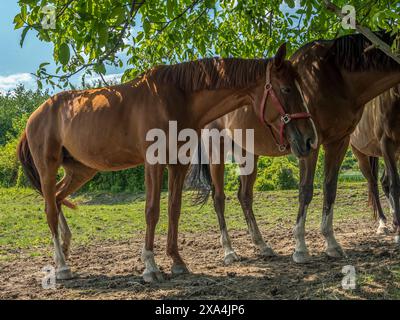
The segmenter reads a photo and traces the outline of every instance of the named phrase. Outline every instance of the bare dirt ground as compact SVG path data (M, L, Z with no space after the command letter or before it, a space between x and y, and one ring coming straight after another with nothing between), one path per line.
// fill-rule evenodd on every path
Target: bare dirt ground
M170 278L170 260L165 254L166 236L156 238L156 259L165 275L166 279L163 283L149 284L144 283L140 276L143 270L140 254L144 236L140 232L134 236L134 240L127 242L102 242L97 245L72 247L70 265L77 276L74 280L58 281L56 289L43 290L41 280L44 274L40 269L53 263L48 251L44 251L42 256L30 257L22 255L16 260L1 262L0 277L0 298L5 299L355 299L368 299L399 298L400 287L399 266L400 251L393 242L393 236L376 236L374 222L351 222L347 223L342 221L336 225L335 230L339 241L347 252L347 258L333 260L325 255L323 237L315 230L308 230L307 240L312 258L310 264L298 265L292 261L291 256L294 245L291 229L285 228L278 230L264 230L263 234L277 253L277 257L266 259L259 257L245 231L231 231L233 244L242 261L224 267L218 233L180 234L181 252L192 273L188 275ZM353 290L344 290L340 284L344 275L340 272L345 265L354 265L357 275L357 288Z

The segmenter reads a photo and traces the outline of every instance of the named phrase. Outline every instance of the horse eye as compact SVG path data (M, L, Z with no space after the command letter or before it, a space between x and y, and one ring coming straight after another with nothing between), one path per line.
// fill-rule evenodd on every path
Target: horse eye
M291 88L289 87L281 87L281 92L284 94L289 94L291 92Z

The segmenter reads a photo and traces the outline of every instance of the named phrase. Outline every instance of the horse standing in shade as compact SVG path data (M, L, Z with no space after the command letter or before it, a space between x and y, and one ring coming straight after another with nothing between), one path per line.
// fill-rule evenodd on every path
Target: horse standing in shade
M396 234L396 242L400 243L400 227L398 217L400 217L400 180L396 163L400 153L400 84L394 87L367 103L365 110L359 123L356 129L351 136L350 141L353 151L357 159L362 173L368 182L369 192L369 197L374 210L375 217L379 216L379 226L377 232L379 234L386 234L390 231L386 225L386 219L380 202L378 184L379 157L383 157L385 165L385 173L382 180L382 186L390 207L391 212L393 215L393 223Z
M339 170L349 144L350 135L354 130L362 115L365 104L400 81L400 65L378 49L366 50L372 45L365 37L359 34L345 36L332 40L321 40L308 43L296 51L291 59L301 78L300 83L308 107L319 132L318 142L325 148L324 179L324 198L321 227L321 231L326 241L326 255L333 257L339 257L345 254L335 238L333 227L333 207L336 195ZM256 167L258 156L280 156L288 154L291 141L282 142L281 130L272 130L260 122L257 114L249 106L236 110L209 124L208 128L229 129L240 129L253 128L255 136L255 169L251 175L240 175L240 185L238 197L243 210L251 237L263 256L275 255L272 249L263 239L253 213L253 187L256 180ZM305 225L307 210L313 196L313 184L319 148L308 157L300 159L299 209L294 233L296 244L293 260L299 263L307 262L310 258L305 240ZM225 206L224 181L224 167L223 163L192 167L190 182L204 178L203 184L211 184L206 178L211 176L214 206L217 213L221 234L221 242L225 252L224 261L229 264L238 258L232 247L224 216ZM382 32L383 41L392 44L395 38ZM290 95L284 87L283 94ZM400 222L400 215L395 218ZM246 144L240 146L246 149ZM202 190L207 192L207 187Z
M120 85L88 90L62 92L50 98L31 115L18 147L18 156L29 179L45 199L45 209L54 244L56 271L57 279L70 279L72 275L66 261L69 251L71 234L62 211L62 205L73 206L65 198L76 191L99 171L121 170L145 163L146 204L145 212L147 225L142 257L145 267L143 275L145 281L157 281L163 278L155 261L153 252L155 228L159 218L163 170L167 165L169 170L168 185L169 192L168 207L169 223L168 227L167 254L173 259L172 274L181 274L188 271L186 266L178 251L178 222L181 210L182 188L188 165L171 164L173 159L167 159L166 163L150 164L146 158L146 151L151 142L146 141L146 134L152 129L156 128L168 133L169 121L177 121L178 129L192 128L199 132L208 123L244 105L252 105L256 113L263 110L261 117L273 127L280 126L281 116L273 105L277 102L267 96L272 95L279 99L282 108L292 114L305 112L301 95L296 85L297 73L290 62L285 60L286 48L283 44L273 59L206 59L169 66L159 66L130 82ZM297 149L293 150L297 155L306 156L310 151L310 143L317 138L308 117L288 124L285 137L296 142ZM66 170L62 181L56 182L57 170L61 165ZM288 96L282 96L282 88L289 88L292 93Z

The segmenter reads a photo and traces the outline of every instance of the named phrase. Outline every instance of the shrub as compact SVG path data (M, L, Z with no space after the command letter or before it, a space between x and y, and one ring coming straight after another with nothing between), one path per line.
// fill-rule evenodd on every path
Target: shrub
M273 158L263 157L259 157L258 166L257 179L255 185L255 189L260 191L275 190L281 190L294 189L298 187L298 179L299 171L296 158L292 156ZM227 164L225 172L225 186L226 190L236 191L239 186L239 174L237 168L238 168L237 164Z

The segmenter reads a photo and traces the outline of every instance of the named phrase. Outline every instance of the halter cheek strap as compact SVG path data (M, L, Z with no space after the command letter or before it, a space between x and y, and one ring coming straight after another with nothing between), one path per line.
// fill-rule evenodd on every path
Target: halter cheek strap
M312 115L308 112L295 113L291 114L286 113L284 108L277 96L272 86L271 79L271 74L272 62L269 62L267 66L266 73L266 81L263 94L260 105L260 111L259 115L261 122L267 126L270 130L273 137L280 151L283 152L289 147L285 144L285 126L293 120L300 119L310 119ZM274 128L279 134L279 142L276 138L272 131L271 126L268 122L266 122L264 117L267 104L269 98L271 99L271 103L280 115L280 121L279 128Z

